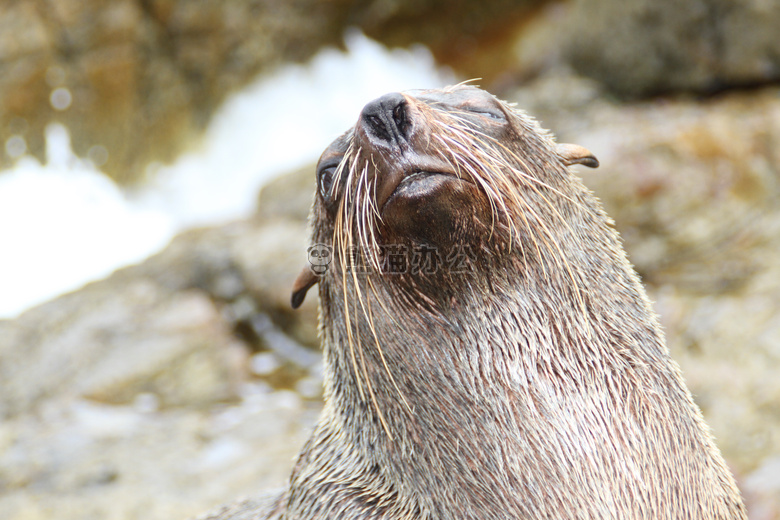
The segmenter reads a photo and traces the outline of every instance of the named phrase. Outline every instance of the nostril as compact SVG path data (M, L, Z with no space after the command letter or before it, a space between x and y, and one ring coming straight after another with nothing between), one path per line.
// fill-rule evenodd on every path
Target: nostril
M396 126L398 130L399 134L405 138L407 133L408 121L406 110L407 106L406 99L393 109L393 119Z
M371 129L376 136L384 140L391 140L391 134L389 134L385 124L381 117L376 115L368 114L365 118Z
M411 124L408 114L408 104L406 99L401 93L392 93L381 97L367 104L360 115L367 132L379 140L388 143L396 143L407 139Z

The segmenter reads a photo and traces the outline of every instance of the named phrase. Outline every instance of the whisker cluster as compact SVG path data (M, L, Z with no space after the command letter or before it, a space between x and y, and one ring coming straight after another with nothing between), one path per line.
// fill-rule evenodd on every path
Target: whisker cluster
M457 177L475 183L485 196L491 214L490 241L499 225L508 229L507 253L516 246L526 267L531 250L535 255L544 277L549 280L556 273L564 272L568 277L586 324L587 311L580 284L581 274L569 262L554 230L559 226L575 234L552 198L558 197L576 205L580 203L531 173L533 169L522 156L505 143L487 134L464 113L430 104L417 107L430 130L428 150L434 150L440 160L451 167ZM379 302L383 312L392 317L377 294L372 278L383 274L378 235L383 220L377 202L377 181L382 174L373 155L358 147L353 133L349 138L346 152L337 169L331 189L333 197L340 201L335 219L333 246L341 275L348 345L352 365L361 399L371 401L386 433L393 436L380 408L366 368L364 346L360 342L360 334L353 333L362 323L369 329L382 364L401 400L407 403L389 368L374 323L371 296Z

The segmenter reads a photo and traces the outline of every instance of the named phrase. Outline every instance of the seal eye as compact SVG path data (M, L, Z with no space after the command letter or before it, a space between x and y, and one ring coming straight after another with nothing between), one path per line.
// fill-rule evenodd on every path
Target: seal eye
M464 108L470 112L483 116L496 121L502 122L506 122L506 117L504 113L500 110L496 108L489 107L483 106L469 106Z
M330 165L326 165L318 170L318 175L317 173L320 194L325 201L330 202L332 199L332 187L335 175L338 165L338 163Z
M494 104L479 99L477 100L469 100L468 102L461 104L460 108L465 111L485 117L500 122L506 122L507 120L506 116L502 109Z
M334 182L343 184L345 175L341 175L340 166L345 157L345 153L348 147L352 134L353 130L350 130L331 143L321 156L317 164L316 170L317 190L322 201L328 206L332 206L336 194L339 190L333 186Z

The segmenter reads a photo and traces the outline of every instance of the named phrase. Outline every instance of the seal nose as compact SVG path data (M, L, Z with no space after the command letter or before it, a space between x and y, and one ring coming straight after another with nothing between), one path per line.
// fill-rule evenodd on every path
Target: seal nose
M361 121L369 135L381 141L392 144L407 140L411 124L408 117L408 102L402 94L396 92L385 95L367 104L361 112Z

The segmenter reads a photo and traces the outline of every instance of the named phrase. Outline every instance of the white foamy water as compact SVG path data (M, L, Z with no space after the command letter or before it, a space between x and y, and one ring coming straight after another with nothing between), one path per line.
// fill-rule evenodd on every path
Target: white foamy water
M152 182L132 194L123 191L91 164L73 157L65 128L52 125L47 134L47 164L24 156L13 169L0 172L0 317L13 317L29 307L107 275L119 267L135 263L162 249L177 231L195 225L213 224L248 215L253 209L258 188L271 177L315 161L327 144L353 124L363 104L387 92L417 88L431 88L454 82L450 75L437 69L427 50L391 51L355 32L347 37L348 51L323 50L307 66L290 66L262 78L228 100L213 119L199 147L182 155L173 165L151 165ZM18 139L5 145L6 150L19 150Z
M79 286L88 281L106 276L118 267L139 261L163 247L174 233L174 222L167 214L133 206L113 182L87 162L78 160L72 155L67 132L63 126L53 125L47 129L47 162L45 166L33 159L23 158L13 170L0 173L0 317L10 317L31 306Z

